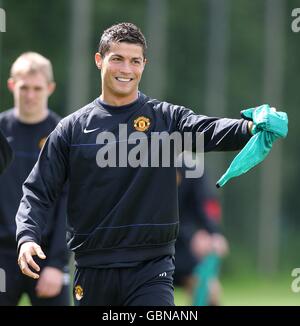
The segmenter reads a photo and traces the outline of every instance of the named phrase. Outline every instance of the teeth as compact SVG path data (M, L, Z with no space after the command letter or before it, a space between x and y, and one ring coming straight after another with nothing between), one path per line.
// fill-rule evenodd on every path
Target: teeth
M128 78L121 78L117 77L116 79L119 81L124 82L128 82L132 79Z

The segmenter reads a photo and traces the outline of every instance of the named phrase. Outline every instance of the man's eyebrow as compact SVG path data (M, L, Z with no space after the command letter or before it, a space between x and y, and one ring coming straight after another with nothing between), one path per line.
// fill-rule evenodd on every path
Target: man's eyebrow
M112 54L112 57L118 57L123 58L123 56L119 54Z
M119 54L112 54L112 57L115 57L124 58L124 56ZM143 57L132 57L131 60L143 60Z

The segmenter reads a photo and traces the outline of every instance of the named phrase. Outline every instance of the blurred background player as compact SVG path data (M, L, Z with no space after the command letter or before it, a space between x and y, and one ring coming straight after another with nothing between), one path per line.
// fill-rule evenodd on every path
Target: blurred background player
M53 214L55 218L50 219L53 223L44 227L42 240L48 258L41 262L41 275L38 281L28 278L21 273L17 264L17 257L15 236L16 230L15 217L22 195L22 185L35 164L41 149L47 137L55 127L60 119L56 114L48 109L48 98L53 92L55 88L52 66L49 60L37 53L28 52L21 55L14 63L11 68L11 75L8 81L8 88L12 92L14 100L14 108L0 113L0 127L12 147L15 157L13 162L0 178L0 267L6 271L6 292L0 294L0 305L17 305L23 293L28 295L33 305L69 305L69 281L66 267L68 263L68 252L66 244L66 229L65 224L66 216L66 196L63 196L54 208L49 208L49 214Z
M221 258L228 253L228 245L226 239L220 232L219 224L221 219L221 207L218 199L213 191L206 174L199 178L185 178L185 172L188 167L184 166L177 169L177 177L179 204L179 210L180 224L179 233L176 244L174 284L183 287L191 299L191 304L196 306L211 305L220 305L220 300L221 288L219 280L219 274Z
M13 156L11 147L10 147L8 142L5 137L0 130L0 175L4 170L7 166L8 166L12 159L12 155Z

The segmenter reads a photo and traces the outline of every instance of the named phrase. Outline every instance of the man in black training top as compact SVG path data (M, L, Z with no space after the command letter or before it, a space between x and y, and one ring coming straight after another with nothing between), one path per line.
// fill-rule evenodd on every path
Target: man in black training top
M67 269L69 256L66 241L66 194L62 195L49 209L49 223L37 231L42 238L42 245L47 255L47 259L41 262L41 271L39 280L34 280L24 276L20 271L17 263L16 242L15 238L16 228L15 216L22 196L22 185L28 176L37 160L40 151L48 135L54 130L60 119L56 114L48 109L48 98L55 89L52 66L49 60L36 52L27 52L18 57L12 66L8 86L13 95L15 107L0 114L0 127L10 144L14 152L14 160L12 164L0 177L0 267L6 271L6 291L0 293L0 305L17 305L23 293L28 294L32 305L69 305L69 290Z
M76 267L74 282L74 299L76 305L174 305L173 289L174 253L175 243L179 225L176 182L176 167L157 158L155 150L163 154L169 149L153 144L160 132L164 138L168 134L178 138L185 133L192 133L192 141L188 149L196 150L196 131L204 136L204 151L224 151L241 149L251 137L251 121L215 118L198 115L184 107L152 99L140 92L138 87L146 62L146 41L140 30L132 23L120 23L105 30L100 40L99 51L95 55L96 65L101 72L102 92L95 100L62 120L48 138L36 165L23 186L24 194L16 217L19 254L19 265L23 273L37 279L39 269L32 256L45 257L40 244L41 231L49 221L48 211L52 206L65 182L69 181L68 208L68 224L71 230L71 237L68 244L75 254ZM180 141L169 150L172 156L179 145Z
M5 137L0 130L0 174L2 173L12 160L13 154L12 155L12 150L8 142Z

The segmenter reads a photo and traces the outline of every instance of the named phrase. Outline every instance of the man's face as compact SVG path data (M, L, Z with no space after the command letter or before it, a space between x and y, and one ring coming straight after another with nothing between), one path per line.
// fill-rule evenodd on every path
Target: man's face
M143 48L139 45L122 42L120 43L112 43L109 50L105 55L103 59L98 52L95 57L97 66L101 69L102 85L102 90L106 98L120 100L122 99L134 100L137 94L139 82L140 82L146 61L143 55Z
M47 109L48 103L48 98L53 91L55 86L54 83L49 83L46 78L42 73L38 72L37 73L33 73L16 76L13 80L11 77L8 81L8 87L13 94L14 98L14 103L15 107L19 110L21 114L29 117L33 117L36 115L40 115L42 111Z

